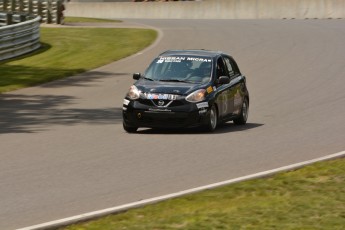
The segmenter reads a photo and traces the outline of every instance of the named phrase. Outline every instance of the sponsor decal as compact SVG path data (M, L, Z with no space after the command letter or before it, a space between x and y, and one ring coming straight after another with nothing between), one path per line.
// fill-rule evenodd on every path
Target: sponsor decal
M127 106L130 102L129 100L125 99L123 100L123 104Z
M168 100L176 100L177 99L177 95L175 95L169 94L168 96Z
M212 86L210 86L206 89L208 94L209 94L214 91L213 90Z
M198 109L205 108L209 107L208 102L204 102L200 103L196 104L196 105Z
M151 99L160 100L175 100L177 99L177 95L169 94L154 94L149 93L145 94L145 97L148 99L153 100Z
M188 57L187 60L190 61L205 62L212 62L212 60L210 59L205 58L193 57Z
M205 58L201 57L182 57L174 56L170 56L168 57L160 57L157 61L156 63L159 64L163 63L176 62L180 63L180 62L188 60L187 61L203 62L207 62L211 63L212 61L212 59Z
M202 108L199 110L199 114L203 114L207 112L207 109L206 108Z
M158 99L161 100L167 100L169 97L169 95L167 94L159 94Z
M168 63L171 62L180 62L186 60L186 57L160 57L160 59L155 63L160 64L164 62Z

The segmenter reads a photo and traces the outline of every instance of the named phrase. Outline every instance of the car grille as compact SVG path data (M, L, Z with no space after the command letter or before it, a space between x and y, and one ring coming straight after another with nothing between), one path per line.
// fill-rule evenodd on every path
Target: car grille
M195 115L186 112L174 113L168 113L170 112L165 113L145 112L140 120L142 123L151 126L173 127L185 127L188 125L198 123L201 121L197 119L195 119Z
M173 125L179 126L181 125L185 125L186 121L186 119L185 118L181 118L165 117L144 117L142 121L145 123L149 124L153 123L157 125L168 125L166 126Z

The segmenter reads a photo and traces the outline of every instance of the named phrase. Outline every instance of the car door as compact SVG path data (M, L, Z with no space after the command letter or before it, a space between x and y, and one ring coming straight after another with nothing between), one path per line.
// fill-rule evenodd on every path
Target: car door
M231 88L231 95L233 102L233 108L231 113L230 116L238 115L241 111L244 96L242 90L242 89L244 82L244 78L241 74L238 67L236 61L235 63L234 59L229 56L224 56L223 58L227 68L230 79L229 87Z
M216 99L216 104L217 102L218 108L219 118L222 120L227 120L231 117L234 112L235 107L234 106L234 97L236 90L236 89L232 84L228 83L229 84L217 85L217 87L218 95ZM222 76L226 76L230 78L231 78L229 73L230 73L227 67L227 65L224 58L222 56L218 58L216 65L216 79L218 79Z

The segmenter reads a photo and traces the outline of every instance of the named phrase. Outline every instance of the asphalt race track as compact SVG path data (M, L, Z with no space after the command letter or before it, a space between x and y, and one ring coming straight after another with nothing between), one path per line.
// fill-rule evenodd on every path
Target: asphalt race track
M130 22L149 25L160 29L162 36L155 46L137 55L75 77L39 86L0 95L0 229L12 229L29 226L184 190L267 170L343 151L345 147L345 20L134 20ZM194 131L179 131L140 129L137 134L128 134L123 131L121 114L123 98L132 82L132 73L143 71L152 58L167 49L182 49L199 48L221 50L230 53L237 61L241 70L246 76L251 99L248 125L236 128L231 122L211 134Z

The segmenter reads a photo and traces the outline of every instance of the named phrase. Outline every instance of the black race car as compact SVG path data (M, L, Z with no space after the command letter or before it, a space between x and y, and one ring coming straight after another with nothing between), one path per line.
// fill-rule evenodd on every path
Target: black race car
M133 79L138 80L130 88L123 102L123 128L128 132L136 132L139 127L160 128L177 128L202 127L209 131L214 131L218 124L232 120L235 124L242 125L246 123L248 115L249 103L249 94L246 85L246 78L241 73L234 59L230 56L222 52L217 51L197 50L169 50L156 57L147 69L144 74L137 73L133 74Z

